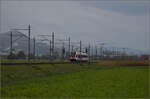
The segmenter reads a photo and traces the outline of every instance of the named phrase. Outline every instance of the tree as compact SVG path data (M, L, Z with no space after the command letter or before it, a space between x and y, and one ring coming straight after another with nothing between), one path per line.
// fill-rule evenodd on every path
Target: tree
M17 54L17 58L20 59L25 59L26 57L25 53L23 51L19 51Z

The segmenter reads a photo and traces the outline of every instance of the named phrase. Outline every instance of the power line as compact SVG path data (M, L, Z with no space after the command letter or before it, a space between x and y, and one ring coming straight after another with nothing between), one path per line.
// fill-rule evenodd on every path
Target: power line
M29 24L27 29L15 29L17 28L13 29L11 30L28 30L28 62L30 62L30 40L31 28L30 24Z

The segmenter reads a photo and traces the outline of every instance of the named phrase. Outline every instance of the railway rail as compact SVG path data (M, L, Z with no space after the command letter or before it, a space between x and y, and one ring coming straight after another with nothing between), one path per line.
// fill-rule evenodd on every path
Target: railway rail
M41 64L74 64L74 62L22 62L20 63L0 63L0 65L28 65ZM89 62L92 63L97 63L95 62ZM81 63L83 62L79 62L77 63Z

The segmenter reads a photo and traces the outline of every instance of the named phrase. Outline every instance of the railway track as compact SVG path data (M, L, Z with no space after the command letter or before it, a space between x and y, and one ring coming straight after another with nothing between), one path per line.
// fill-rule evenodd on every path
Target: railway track
M30 63L24 62L25 63L21 62L23 63L0 63L0 65L28 65L41 64L74 64L74 62L28 62ZM95 62L89 62L92 63L97 63ZM78 63L80 63L79 61Z

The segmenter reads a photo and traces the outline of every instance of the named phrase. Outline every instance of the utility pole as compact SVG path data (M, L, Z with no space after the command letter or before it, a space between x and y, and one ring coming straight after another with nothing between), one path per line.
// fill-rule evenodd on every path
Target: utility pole
M93 44L92 47L91 51L92 49L92 62L93 60Z
M95 55L96 53L95 57L96 55L96 61L97 59L97 46L95 46Z
M116 46L116 58L119 59L118 48Z
M54 32L52 32L52 55L54 59Z
M103 57L103 46L100 46L100 54L102 60Z
M10 34L10 55L12 55L12 31Z
M80 62L81 60L81 55L82 47L82 43L80 39Z
M82 47L82 43L80 39L80 53L81 55Z
M50 41L50 60L51 58L51 54L52 46L51 48L52 44L51 39Z
M69 52L68 50L69 54L69 58L70 56L70 36L68 42L69 40Z
M62 59L64 59L65 50L64 43L63 41L62 46Z
M38 50L38 46L36 50L37 54L36 52L37 59L39 59L39 54L38 56L39 51Z
M35 60L35 37L33 40L33 45L34 43L33 48L33 52L34 58Z
M90 43L89 46L89 52L88 50L89 56L88 54L89 58L89 65L90 63Z
M29 23L28 30L28 63L30 60L30 34L31 30L30 32L31 28L30 24Z

